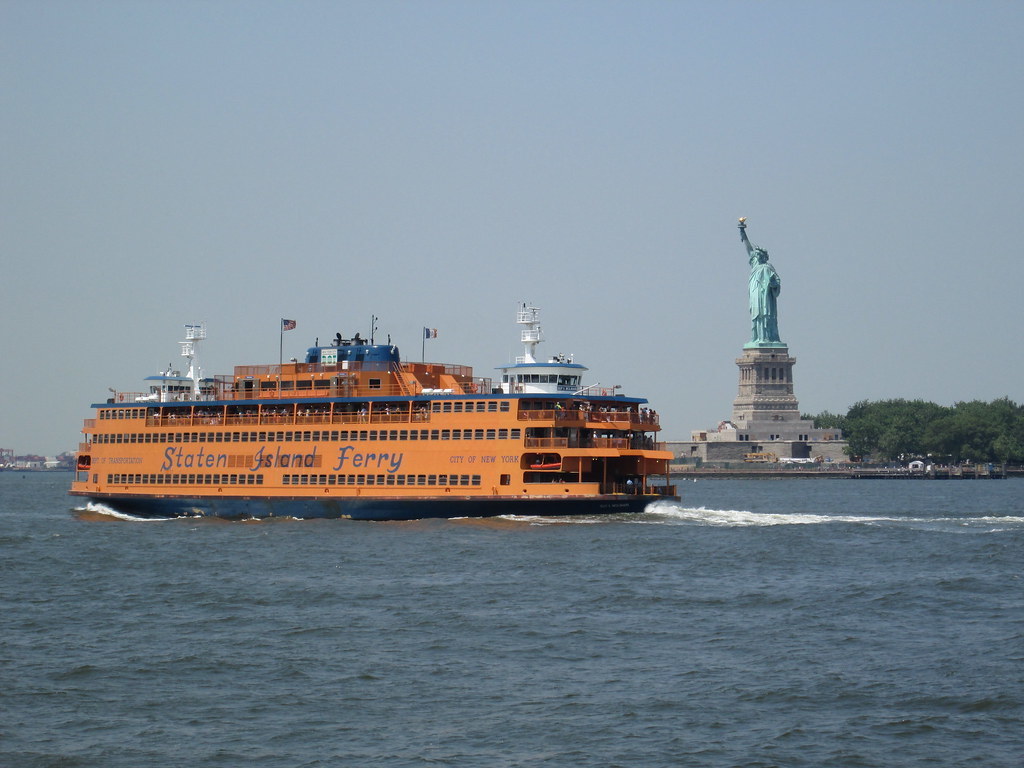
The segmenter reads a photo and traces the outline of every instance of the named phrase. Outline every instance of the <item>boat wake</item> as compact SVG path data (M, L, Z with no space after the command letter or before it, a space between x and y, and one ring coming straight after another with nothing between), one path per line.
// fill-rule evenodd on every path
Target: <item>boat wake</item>
M157 522L169 520L174 518L164 518L142 517L128 514L114 509L104 504L92 501L80 507L75 507L72 511L74 515L80 519L93 521L112 520L119 520L135 522Z
M676 521L716 526L747 527L818 524L836 522L883 522L886 518L874 517L842 518L817 514L779 513L760 513L743 510L720 510L703 507L686 507L677 503L659 501L649 505L645 511L645 522L663 522L667 519Z
M201 521L207 523L277 523L303 521L304 518L292 516L283 516L263 519L252 517L230 518L213 517L200 514L165 517L139 516L119 511L99 502L90 502L83 506L73 508L71 513L81 520L92 521L107 521L116 520L132 522L157 522L180 521L185 520L195 522Z
M576 524L594 524L622 519L627 515L573 515L553 516L531 515L502 515L493 519L503 520L515 523L522 523L532 525L553 525Z
M762 513L745 510L722 510L703 507L688 507L676 502L658 501L651 503L642 514L549 516L533 515L504 515L492 518L452 518L451 522L478 525L540 526L614 524L628 523L654 525L690 525L716 527L762 527L796 525L839 524L922 526L997 531L1024 528L1024 516L942 517L914 517L870 515L827 515L811 513ZM98 521L160 522L185 519L215 522L296 522L303 518L284 517L262 520L251 518L231 521L218 518L142 517L121 512L98 502L89 502L85 506L73 508L72 513L81 520Z
M678 523L727 527L761 527L787 525L842 524L885 525L919 525L982 528L994 530L1024 526L1024 516L949 517L918 517L855 515L826 515L810 513L761 513L744 510L720 510L703 507L686 507L679 503L658 501L649 505L638 522L653 524Z

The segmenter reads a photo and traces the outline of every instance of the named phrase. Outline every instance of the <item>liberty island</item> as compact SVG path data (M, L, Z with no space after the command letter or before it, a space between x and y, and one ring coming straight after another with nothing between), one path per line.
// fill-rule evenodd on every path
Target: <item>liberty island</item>
M750 340L743 344L741 357L735 360L739 370L738 392L734 400L731 418L719 421L717 427L692 431L690 441L670 442L676 462L810 461L823 462L846 461L845 442L840 429L816 429L813 421L801 418L798 401L794 393L793 369L797 360L789 354L788 344L782 340L779 329L779 297L781 290L781 278L769 259L768 250L751 243L747 235L747 220L743 216L739 221L740 239L746 251L750 270L748 278L748 305L751 327Z

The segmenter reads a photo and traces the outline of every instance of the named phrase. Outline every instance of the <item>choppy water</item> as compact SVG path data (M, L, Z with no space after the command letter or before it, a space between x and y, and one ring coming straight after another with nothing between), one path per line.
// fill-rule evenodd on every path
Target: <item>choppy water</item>
M703 480L683 485L684 502L630 518L413 522L285 521L250 523L199 521L132 522L70 509L77 503L63 494L71 476L0 474L0 766L122 767L177 766L931 766L1019 767L1024 750L1024 481Z

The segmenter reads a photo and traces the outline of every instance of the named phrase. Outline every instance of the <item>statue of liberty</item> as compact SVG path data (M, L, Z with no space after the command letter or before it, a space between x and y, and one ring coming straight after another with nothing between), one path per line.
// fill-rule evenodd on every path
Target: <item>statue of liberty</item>
M740 238L747 250L751 269L749 277L749 306L751 318L751 340L744 348L769 347L785 347L779 336L777 298L781 289L781 281L779 275L770 263L767 250L752 245L746 235L745 217L739 219Z

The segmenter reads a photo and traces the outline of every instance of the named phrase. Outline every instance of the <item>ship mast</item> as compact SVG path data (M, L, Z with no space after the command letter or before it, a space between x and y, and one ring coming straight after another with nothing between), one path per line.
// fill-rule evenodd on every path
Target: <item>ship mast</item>
M516 358L516 364L531 364L536 363L534 352L537 345L543 340L539 317L539 308L523 303L517 314L516 322L524 327L521 332L521 340L524 345L524 354Z
M196 365L196 346L198 342L206 338L206 332L205 323L185 324L185 341L179 342L181 346L181 356L187 358L189 362L189 367L186 376L193 381L193 395L198 399L200 391L201 368Z

